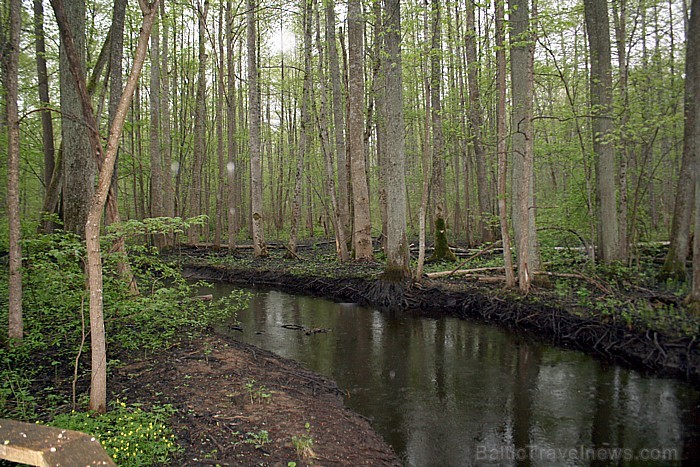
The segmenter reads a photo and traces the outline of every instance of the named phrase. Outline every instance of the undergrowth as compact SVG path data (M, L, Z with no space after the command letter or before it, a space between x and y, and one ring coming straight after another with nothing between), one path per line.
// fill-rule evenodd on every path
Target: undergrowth
M84 431L96 420L94 427L112 427L98 434L104 445L113 447L119 465L150 465L166 458L171 449L153 436L170 436L167 427L168 408L126 407L123 402L112 404L112 412L99 417L78 410L82 406L75 401L82 399L89 385L90 340L89 331L89 307L84 268L86 255L84 245L74 234L60 233L34 236L24 241L23 294L24 339L21 345L11 347L0 339L0 417L26 421L42 421ZM110 241L108 236L103 244L104 282L104 314L108 353L108 372L121 365L122 361L168 348L183 339L191 338L210 326L231 317L246 303L247 296L243 293L226 298L226 306L218 306L196 298L197 284L189 284L182 276L177 266L162 262L154 248L135 245L129 246L129 259L140 290L139 296L131 294L126 283L116 274L117 255L109 253ZM118 433L139 432L156 426L156 421L164 426L156 429L136 447L135 440L129 441L130 451L120 444ZM3 267L0 279L0 322L7 322L7 270ZM137 452L142 452L152 460L127 462L128 454L138 459Z

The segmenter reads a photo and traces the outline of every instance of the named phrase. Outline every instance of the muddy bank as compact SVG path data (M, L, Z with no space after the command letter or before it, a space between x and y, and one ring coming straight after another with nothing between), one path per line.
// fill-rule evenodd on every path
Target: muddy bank
M120 398L143 404L172 404L178 412L169 422L183 451L172 461L172 465L212 465L229 466L268 465L376 465L397 466L401 464L395 453L372 428L367 420L343 406L343 393L333 381L305 369L297 363L253 346L221 336L207 336L184 341L171 349L128 364L115 371L111 383Z
M557 306L535 294L526 297L462 283L458 286L434 281L422 284L388 285L367 277L328 275L320 276L291 273L275 268L265 269L263 264L242 268L204 265L199 262L184 266L185 275L192 278L221 281L248 287L270 288L287 292L321 297L340 302L350 302L373 306L387 306L407 312L424 314L430 316L449 315L491 323L519 332L523 332L554 345L580 350L604 360L614 362L647 373L682 379L696 385L700 384L700 347L694 338L673 336L653 331L641 332L620 324L574 314L563 306Z

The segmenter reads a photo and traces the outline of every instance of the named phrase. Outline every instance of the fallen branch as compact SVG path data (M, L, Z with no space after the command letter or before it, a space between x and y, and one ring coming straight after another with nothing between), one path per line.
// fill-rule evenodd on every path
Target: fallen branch
M502 242L500 239L485 248L470 256L464 260L456 267L454 269L450 275L453 274L471 260L483 255L494 248Z
M496 271L503 271L505 267L481 267L483 268L465 269L456 270L435 272L426 274L428 278L435 278L448 277L453 275L460 276L468 275L481 272Z

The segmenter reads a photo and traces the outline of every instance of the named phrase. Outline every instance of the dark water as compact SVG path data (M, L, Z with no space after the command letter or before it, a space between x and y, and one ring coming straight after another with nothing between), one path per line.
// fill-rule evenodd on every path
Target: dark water
M373 420L373 426L394 448L406 464L419 466L486 465L598 465L679 464L681 459L700 460L699 390L678 381L648 377L614 366L607 367L582 353L552 348L482 324L450 318L436 320L395 315L350 304L343 304L271 291L255 291L248 309L237 316L244 331L230 333L236 338L299 361L312 370L329 376L350 393L345 404ZM308 328L330 328L332 332L310 335L281 327L286 324L301 324ZM233 287L216 283L211 290L215 296L225 295Z

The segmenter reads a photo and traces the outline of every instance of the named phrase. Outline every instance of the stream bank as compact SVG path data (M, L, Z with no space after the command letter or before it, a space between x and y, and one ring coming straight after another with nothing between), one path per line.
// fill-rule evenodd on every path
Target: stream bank
M329 263L322 275L312 267L285 267L285 263L272 258L257 260L246 259L235 264L213 264L210 251L196 250L179 257L185 275L194 279L223 281L242 286L273 289L291 293L322 297L339 302L349 302L378 307L390 305L392 309L429 316L449 315L491 323L518 332L525 333L543 341L561 347L579 350L609 362L614 362L641 372L681 379L696 385L700 384L700 347L695 337L684 335L672 335L656 331L639 329L590 313L576 313L575 306L553 300L551 295L534 293L526 296L491 286L475 285L466 281L427 280L421 283L387 287L379 285L378 278L382 271L380 263Z

